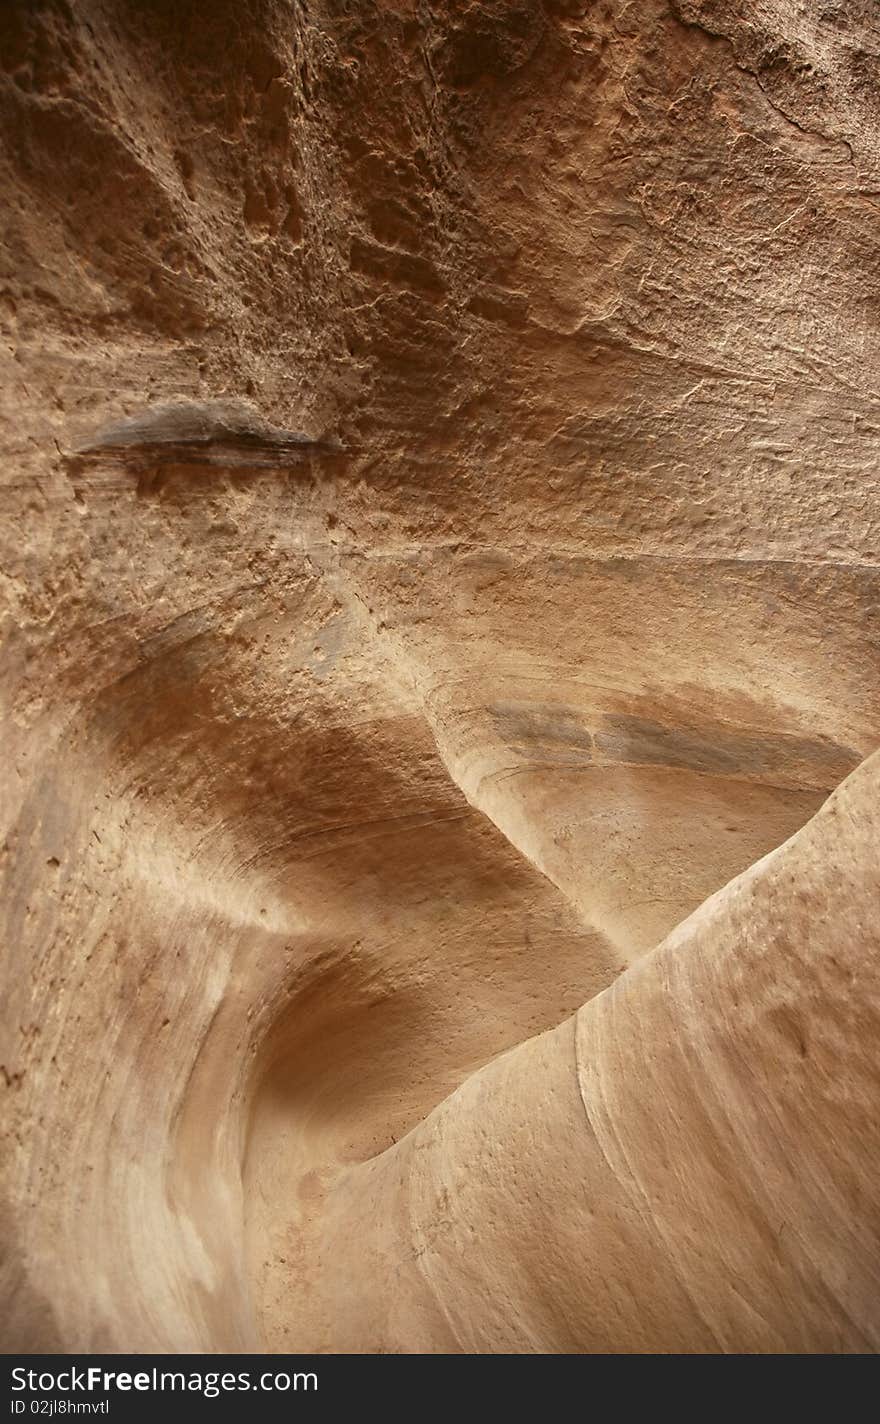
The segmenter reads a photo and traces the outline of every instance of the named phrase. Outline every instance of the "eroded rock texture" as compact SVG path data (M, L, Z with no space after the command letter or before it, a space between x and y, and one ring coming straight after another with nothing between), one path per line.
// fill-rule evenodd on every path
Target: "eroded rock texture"
M802 5L792 0L298 0L16 0L0 10L3 600L3 1313L6 1349L250 1350L865 1350L880 1345L878 760L862 763L880 741L878 434L880 430L880 24L871 0Z

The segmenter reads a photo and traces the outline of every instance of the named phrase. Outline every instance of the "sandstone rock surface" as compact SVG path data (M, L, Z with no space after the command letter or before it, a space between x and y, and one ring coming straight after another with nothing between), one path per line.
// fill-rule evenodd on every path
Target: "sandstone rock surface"
M0 11L2 650L2 1320L6 1350L856 1351L880 1346L880 934L878 868L880 525L880 23L870 0L598 0L217 0L13 0Z

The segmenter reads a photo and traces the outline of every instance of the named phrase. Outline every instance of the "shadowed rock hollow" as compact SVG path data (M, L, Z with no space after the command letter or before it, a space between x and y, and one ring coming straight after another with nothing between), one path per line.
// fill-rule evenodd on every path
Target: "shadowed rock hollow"
M3 775L2 779L3 1347L37 1350L854 1351L880 1347L880 974L878 896L880 513L880 24L869 0L803 6L791 0L473 0L217 0L13 0L0 12Z

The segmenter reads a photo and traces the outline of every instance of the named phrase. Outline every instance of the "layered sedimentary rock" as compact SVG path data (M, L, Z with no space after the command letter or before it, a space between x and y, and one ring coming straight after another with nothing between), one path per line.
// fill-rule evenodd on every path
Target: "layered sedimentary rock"
M880 742L877 439L880 31L872 5L710 0L236 3L19 2L0 15L3 608L3 1318L6 1349L873 1350L880 1330L876 761L859 765Z

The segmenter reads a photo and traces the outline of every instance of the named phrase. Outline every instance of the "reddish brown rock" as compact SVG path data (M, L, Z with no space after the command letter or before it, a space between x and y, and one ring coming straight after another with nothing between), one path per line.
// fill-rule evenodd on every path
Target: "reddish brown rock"
M880 742L878 438L880 31L872 5L663 0L640 3L227 3L13 0L0 15L2 531L3 847L3 1342L7 1349L852 1350L878 1346L876 763L858 766Z

